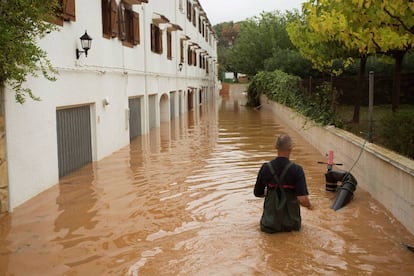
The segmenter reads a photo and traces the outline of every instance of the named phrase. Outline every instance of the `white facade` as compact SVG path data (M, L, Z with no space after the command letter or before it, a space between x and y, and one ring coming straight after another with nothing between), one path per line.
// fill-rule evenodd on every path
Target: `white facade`
M10 210L44 190L58 183L59 179L57 120L57 111L85 105L90 107L92 160L96 162L128 144L130 140L130 120L129 99L140 97L140 134L148 133L151 128L160 126L160 122L170 120L189 110L188 100L198 105L200 91L208 97L214 97L217 93L217 41L203 9L196 0L140 0L123 0L132 4L132 11L139 14L139 44L124 46L119 37L108 38L103 35L102 1L75 0L75 20L65 21L58 32L53 32L38 42L47 53L54 67L58 70L57 81L51 82L41 77L28 79L26 86L30 87L36 96L42 98L39 102L28 99L24 105L15 103L14 92L6 86L5 101L6 135L7 143ZM156 25L162 32L162 53L154 53L151 48L151 24ZM93 39L87 58L83 53L78 60L75 55L76 48L81 49L79 37L86 31ZM197 65L188 65L188 48L196 52ZM167 30L171 30L171 59L167 58ZM196 26L187 17L188 1L195 15ZM181 45L184 45L184 63L181 58ZM121 0L116 0L117 8L121 5ZM201 57L204 61L204 66L200 66ZM192 90L194 97L187 97ZM203 28L198 28L201 21Z

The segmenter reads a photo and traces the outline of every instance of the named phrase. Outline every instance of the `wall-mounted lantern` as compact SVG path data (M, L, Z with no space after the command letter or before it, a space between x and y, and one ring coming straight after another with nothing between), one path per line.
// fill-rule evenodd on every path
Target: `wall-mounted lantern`
M178 66L178 69L181 73L183 66L184 65L180 62Z
M89 49L90 51L92 40L92 39L87 33L87 31L85 31L85 35L84 33L80 38L81 42L81 44L83 51L78 49L76 49L76 57L78 60L81 54L81 53L85 53L85 55L86 57Z

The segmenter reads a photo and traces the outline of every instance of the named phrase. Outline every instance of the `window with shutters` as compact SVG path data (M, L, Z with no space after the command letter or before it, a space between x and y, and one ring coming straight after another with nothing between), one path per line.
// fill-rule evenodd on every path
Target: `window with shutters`
M123 41L123 45L131 47L140 43L139 17L139 14L133 11L131 5L121 2L119 6L118 16L119 20L118 22L119 28L119 38Z
M201 35L202 31L202 20L200 16L198 18L198 26L199 32Z
M172 60L172 33L169 31L167 31L167 58L170 60Z
M158 26L154 24L151 24L151 51L155 53L162 54L163 50L162 45L162 32Z
M75 4L75 0L59 0L59 5L56 11L56 15L55 19L50 22L61 26L63 26L63 21L76 21Z
M117 0L101 0L102 17L102 21L103 35L106 38L116 37L118 33L118 24L117 15L118 17L117 11L118 7L116 1Z

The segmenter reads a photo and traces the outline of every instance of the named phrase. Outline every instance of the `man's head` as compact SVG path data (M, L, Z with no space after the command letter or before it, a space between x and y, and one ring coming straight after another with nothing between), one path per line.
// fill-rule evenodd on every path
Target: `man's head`
M292 140L290 136L286 134L282 134L277 137L277 138L275 146L278 151L278 155L289 155L292 149L293 144Z

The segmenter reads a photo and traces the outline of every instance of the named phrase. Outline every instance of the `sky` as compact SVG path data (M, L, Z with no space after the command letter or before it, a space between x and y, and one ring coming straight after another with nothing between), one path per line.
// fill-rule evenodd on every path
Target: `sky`
M231 21L237 22L258 15L264 11L269 12L276 10L283 12L287 10L291 10L295 8L301 11L301 4L306 0L199 0L204 10L207 14L207 16L212 25L224 22Z

